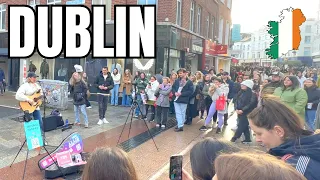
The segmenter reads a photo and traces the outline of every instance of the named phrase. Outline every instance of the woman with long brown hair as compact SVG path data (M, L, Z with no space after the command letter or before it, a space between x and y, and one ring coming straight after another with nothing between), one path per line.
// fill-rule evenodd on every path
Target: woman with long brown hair
M136 172L132 162L124 151L116 147L110 148L100 148L95 150L91 155L83 171L82 180L138 180Z
M262 98L261 105L252 111L248 116L250 126L256 135L255 138L258 143L262 143L267 149L270 154L276 156L285 160L288 164L293 165L302 174L308 179L320 179L320 174L317 169L320 167L320 134L314 134L310 131L304 129L304 121L299 116L299 115L275 97L270 96L263 99Z
M132 77L131 73L129 69L126 69L124 73L123 74L121 84L119 91L120 92L122 92L122 106L131 106L131 97L132 81Z
M307 180L302 175L293 168L281 161L272 156L266 154L246 153L236 153L232 154L224 154L219 156L215 161L214 165L216 174L212 180Z
M175 110L174 106L173 95L171 95L173 94L169 95L170 101L170 106L169 110L170 114L175 114ZM173 72L172 73L170 77L170 82L171 86L172 86L178 77L177 73Z

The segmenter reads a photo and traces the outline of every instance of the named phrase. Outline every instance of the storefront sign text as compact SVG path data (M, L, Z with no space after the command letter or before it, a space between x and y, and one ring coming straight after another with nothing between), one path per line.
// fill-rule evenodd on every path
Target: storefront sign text
M201 54L203 51L203 47L201 47L197 45L192 45L192 51L196 52L200 52Z
M215 44L215 43L210 41L206 41L206 54L212 55L216 55L227 54L228 46L226 45Z

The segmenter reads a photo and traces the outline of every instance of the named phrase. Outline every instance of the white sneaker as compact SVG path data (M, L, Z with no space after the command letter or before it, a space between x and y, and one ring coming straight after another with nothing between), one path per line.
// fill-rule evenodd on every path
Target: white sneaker
M161 128L164 129L167 127L165 125L161 125Z
M103 123L108 124L109 123L104 117L103 122Z
M103 120L99 119L98 123L96 124L101 125L103 124Z
M92 107L90 106L88 106L87 109L92 109Z

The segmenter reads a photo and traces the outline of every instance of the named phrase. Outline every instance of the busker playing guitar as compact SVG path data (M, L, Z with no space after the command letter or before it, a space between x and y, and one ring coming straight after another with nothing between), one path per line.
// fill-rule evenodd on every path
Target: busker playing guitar
M26 83L22 84L19 88L16 94L15 98L19 101L20 101L20 106L21 108L24 112L26 117L30 117L32 116L34 120L39 120L41 130L43 137L43 139L45 139L44 134L43 127L43 123L40 108L41 102L41 98L43 94L41 87L37 82L37 78L38 76L33 72L29 72L26 79ZM47 145L46 141L43 142ZM29 108L29 110L27 106L31 106Z

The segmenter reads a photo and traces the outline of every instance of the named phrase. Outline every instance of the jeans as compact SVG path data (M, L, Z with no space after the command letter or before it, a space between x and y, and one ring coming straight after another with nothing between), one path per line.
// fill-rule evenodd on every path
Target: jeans
M248 119L246 115L238 115L238 127L235 133L233 138L236 139L240 138L242 134L243 133L245 137L245 140L250 141L251 139L250 135L249 124Z
M306 110L305 116L307 129L314 131L315 129L315 124L316 114L316 110Z
M4 92L4 87L3 82L0 81L0 94L3 94Z
M108 96L104 95L98 95L99 112L99 119L103 120L101 119L105 118L105 114L107 109L108 100Z
M86 106L85 104L83 105L74 105L75 121L75 123L80 123L80 119L79 114L80 114L79 110L80 110L84 117L85 125L88 125L88 117L86 111Z
M169 107L165 107L157 106L156 111L157 109L156 117L157 115L157 124L166 125L168 117Z
M176 116L178 127L179 128L183 127L185 120L187 105L188 104L178 103L174 102L174 104Z
M44 131L43 122L41 114L41 111L39 110L35 110L32 114L32 115L34 119L35 120L39 120L41 130L43 137L44 135Z
M137 101L139 106L137 106L137 109L136 107L135 112L136 116L139 116L140 112L141 109L142 117L144 117L146 116L146 108L144 103L143 105L143 102L141 98L141 95L139 94L135 95L137 96Z
M114 84L114 86L112 90L111 91L111 105L118 105L118 101L119 87L120 85L118 84Z
M127 95L126 92L126 88L123 88L122 97L122 106L131 106L132 103L131 102L132 100L131 95Z

